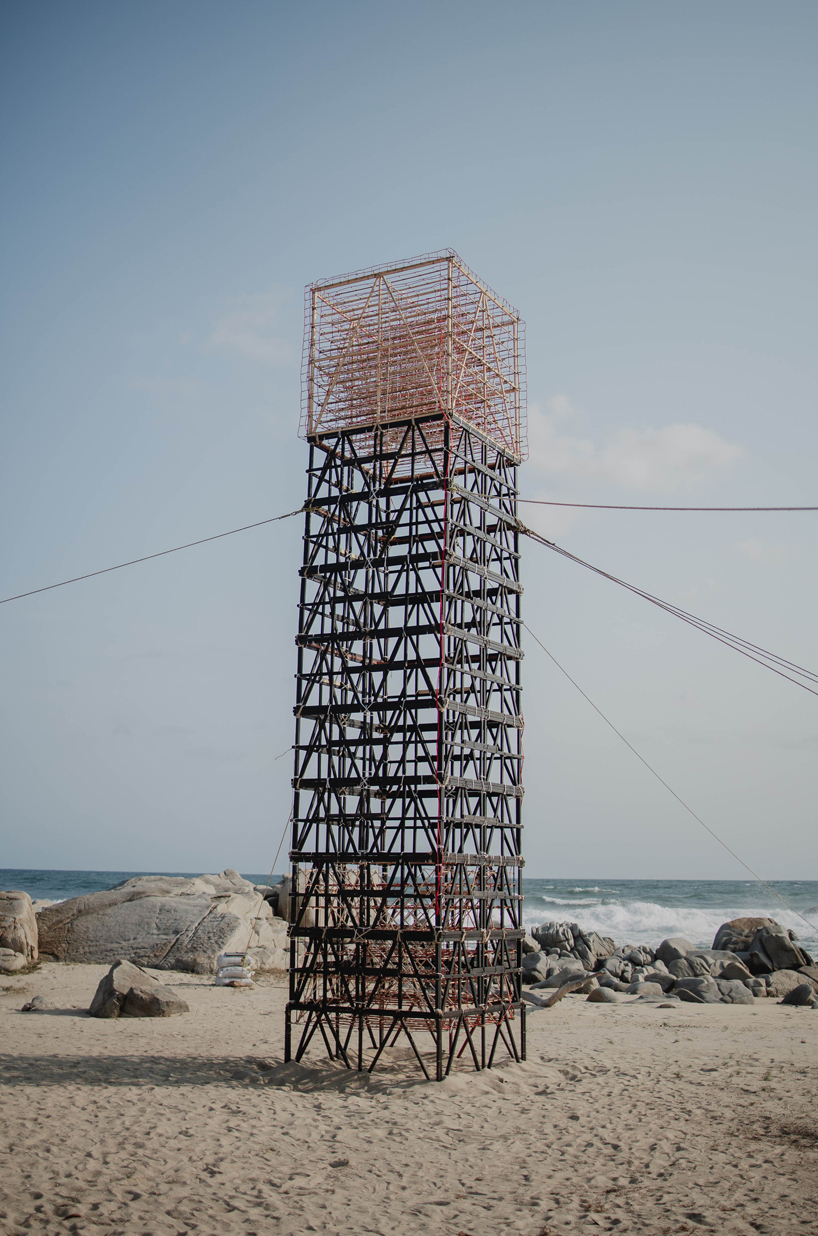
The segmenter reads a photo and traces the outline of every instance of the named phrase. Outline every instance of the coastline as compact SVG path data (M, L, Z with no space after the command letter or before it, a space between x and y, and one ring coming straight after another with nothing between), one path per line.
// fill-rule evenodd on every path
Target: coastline
M681 936L702 947L709 947L720 924L738 917L771 917L796 933L807 949L818 955L818 881L771 881L771 886L801 913L812 910L813 930L764 888L751 880L620 880L585 878L561 879L523 878L525 926L529 929L548 920L574 920L585 929L615 939L615 943L656 946L666 937ZM16 869L0 869L0 888L25 890L34 899L60 900L105 889L137 875L156 874L194 878L201 872L155 872ZM241 873L254 884L266 885L270 873ZM274 874L272 884L282 877Z

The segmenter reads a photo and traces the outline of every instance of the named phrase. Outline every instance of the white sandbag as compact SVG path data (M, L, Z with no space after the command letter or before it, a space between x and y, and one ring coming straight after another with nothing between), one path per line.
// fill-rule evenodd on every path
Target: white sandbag
M250 978L231 978L218 974L214 981L214 985L237 987L253 987L255 982Z
M257 963L255 958L248 953L234 952L229 953L223 953L218 956L216 962L217 970L226 967L239 966L244 965L249 969L253 969L257 968Z
M252 979L254 975L254 971L252 971L248 968L239 966L227 966L219 969L218 976L222 978L239 979Z

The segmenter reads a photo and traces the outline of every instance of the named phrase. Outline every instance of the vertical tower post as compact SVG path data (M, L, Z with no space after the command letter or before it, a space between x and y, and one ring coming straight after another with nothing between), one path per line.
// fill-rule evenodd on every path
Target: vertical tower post
M441 1079L462 1059L476 1068L490 1067L499 1051L520 1060L525 1054L525 1009L521 999L522 921L521 869L522 741L519 550L516 511L516 470L525 449L520 316L470 272L452 251L314 284L307 292L303 431L310 445L299 615L293 821L291 849L293 906L286 1054L300 1060L316 1042L351 1068L372 1070L403 1036L425 1076Z

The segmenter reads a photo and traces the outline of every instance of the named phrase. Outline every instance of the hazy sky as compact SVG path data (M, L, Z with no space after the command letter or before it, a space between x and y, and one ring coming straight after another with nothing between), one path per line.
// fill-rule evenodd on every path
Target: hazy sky
M527 323L531 458L519 474L522 495L589 502L737 505L816 503L816 129L818 125L818 8L813 1L636 3L625 0L397 3L8 0L0 9L2 153L2 410L0 414L0 595L5 596L295 508L303 501L306 445L297 438L303 286L313 279L448 246L520 310ZM0 865L113 869L267 869L288 814L300 526L296 519L0 608ZM524 551L525 615L538 636L650 762L765 877L816 878L818 700L613 586L531 543ZM741 878L742 870L676 805L530 641L525 669L527 875ZM796 662L818 669L816 558L818 514L540 513L523 515L573 552Z

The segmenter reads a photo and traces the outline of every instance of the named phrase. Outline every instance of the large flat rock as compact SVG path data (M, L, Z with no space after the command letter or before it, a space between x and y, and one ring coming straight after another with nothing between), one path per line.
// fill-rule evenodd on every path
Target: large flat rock
M123 958L154 969L181 970L197 973L215 973L218 953L251 949L260 970L285 969L287 964L287 924L277 917L254 886L229 869L220 875L194 878L137 876L111 889L66 901L43 909L38 915L40 952L70 962L111 964Z

